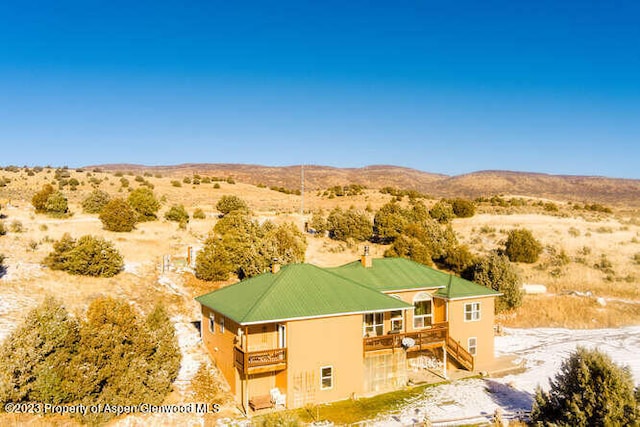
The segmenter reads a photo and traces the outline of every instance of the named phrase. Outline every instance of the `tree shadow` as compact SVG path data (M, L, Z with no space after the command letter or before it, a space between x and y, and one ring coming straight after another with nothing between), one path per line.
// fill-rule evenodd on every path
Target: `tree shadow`
M506 411L516 414L519 413L524 414L530 412L534 401L534 396L530 393L516 389L508 385L489 379L485 379L486 388L493 401L500 406Z

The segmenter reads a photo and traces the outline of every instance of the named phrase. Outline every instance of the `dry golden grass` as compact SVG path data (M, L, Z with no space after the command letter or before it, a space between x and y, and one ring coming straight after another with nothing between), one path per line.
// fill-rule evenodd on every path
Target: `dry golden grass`
M372 189L358 196L328 198L320 196L317 190L308 191L304 198L305 215L299 214L303 198L240 182L233 184L219 182L220 189L214 189L214 183L196 185L182 183L180 188L171 183L192 173L186 170L162 177L144 176L154 187L154 192L162 202L158 221L138 224L132 233L116 233L105 231L96 216L82 213L80 203L93 189L90 179L100 180L99 188L116 197L127 197L129 189L121 187L121 178L128 179L130 188L140 187L135 175L69 171L81 184L76 191L64 190L74 216L67 219L57 219L34 213L30 203L31 197L46 182L51 184L54 172L46 169L32 177L24 173L0 172L12 180L8 186L0 188L0 199L12 205L3 205L2 214L6 215L5 225L18 220L24 228L22 233L10 233L0 238L0 253L7 255L8 273L0 290L0 297L18 294L24 296L24 304L10 313L14 318L36 304L47 294L58 295L70 308L81 310L97 295L106 294L127 298L144 310L159 301L181 313L192 313L193 297L222 285L198 281L189 274L177 278L190 295L178 295L157 282L162 256L169 255L174 259L186 257L188 246L200 246L217 220L215 205L222 195L235 194L247 200L259 221L271 220L277 223L292 221L300 227L310 219L310 212L321 209L327 212L335 207L377 210L393 197ZM500 247L509 229L521 227L530 229L547 249L537 264L518 266L525 283L544 283L552 294L561 294L568 291L591 291L597 296L640 300L640 265L634 261L635 254L640 253L640 216L635 209L618 210L613 214L573 211L567 203L555 200L561 211L553 213L545 212L539 207L519 207L506 215L503 210L486 210L471 218L454 220L452 224L459 239L479 255ZM67 231L75 237L86 234L100 235L112 241L125 258L127 271L111 279L93 279L74 276L39 268L41 261L51 250L51 242L60 238ZM349 246L344 243L309 235L306 261L323 266L335 266L360 258L364 244ZM191 220L186 230L180 230L176 224L162 219L165 211L173 204L183 204L191 214L197 207L204 210L206 219ZM553 253L563 252L569 257L569 264L555 267ZM611 265L609 270L594 268L604 253ZM374 256L382 256L385 247L368 243ZM568 304L557 311L573 311L566 298L558 298L556 304ZM610 304L604 310L620 314ZM531 306L528 298L522 316ZM548 316L549 324L559 316ZM631 315L625 322L637 322ZM428 207L436 200L425 200Z
M632 324L640 324L640 302L630 303L610 301L603 307L593 298L569 295L557 296L525 296L522 308L514 312L498 315L498 322L504 326L529 328L534 327L594 328L610 328L624 326Z

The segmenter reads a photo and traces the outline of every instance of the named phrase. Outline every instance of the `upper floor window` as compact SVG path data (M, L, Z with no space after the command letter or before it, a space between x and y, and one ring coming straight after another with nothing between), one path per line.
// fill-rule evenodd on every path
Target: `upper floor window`
M215 333L215 315L212 313L210 313L209 318L209 330L211 333Z
M383 313L365 313L363 321L363 336L383 336Z
M225 321L224 317L221 316L219 320L219 325L220 333L224 333L225 329Z
M423 328L433 325L433 313L432 298L430 294L422 292L417 294L413 301L414 305L413 327L416 329Z
M478 302L475 302L471 303L466 303L464 306L465 321L476 321L480 320L480 303Z

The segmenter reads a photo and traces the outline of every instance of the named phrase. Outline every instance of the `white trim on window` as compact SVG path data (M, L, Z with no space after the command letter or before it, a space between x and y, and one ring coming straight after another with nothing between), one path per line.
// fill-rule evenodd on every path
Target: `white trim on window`
M403 312L402 310L398 310L396 311L391 311L390 317L391 329L393 331L401 331L403 328L403 323L404 319Z
M413 302L414 307L413 312L413 328L418 329L430 327L433 323L433 303L432 296L425 292L420 292L414 297ZM415 314L419 312L421 314Z
M365 313L363 316L363 336L382 336L384 333L384 313L380 312L378 313Z
M220 316L219 323L219 327L220 333L224 333L225 331L225 318L222 316Z
M212 313L210 313L209 316L209 320L208 324L209 330L213 335L215 332L215 315Z
M333 373L333 366L324 366L320 368L320 386L321 390L328 390L333 388L333 380L334 382Z
M479 321L481 318L481 313L480 302L472 302L470 303L465 303L464 308L464 322Z
M477 338L475 337L469 337L468 340L468 344L467 349L470 354L475 356L477 353Z

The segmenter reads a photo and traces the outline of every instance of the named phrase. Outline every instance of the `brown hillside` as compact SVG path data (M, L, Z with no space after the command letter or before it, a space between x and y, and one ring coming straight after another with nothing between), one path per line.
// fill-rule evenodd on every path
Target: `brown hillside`
M567 200L596 202L634 206L640 205L640 180L587 176L552 175L537 173L502 171L483 171L455 176L435 174L398 166L377 165L360 168L341 168L311 165L304 167L305 188L309 190L325 189L336 185L359 184L372 188L380 188L390 186L405 189L413 189L438 197L449 197L462 196L471 198L501 194L517 195ZM125 164L110 164L87 167L111 171L131 171L137 173L145 171L179 177L189 176L195 173L205 176L231 177L242 182L295 189L300 188L301 176L301 166L274 167L257 165L233 164L184 164L172 166L149 166Z

